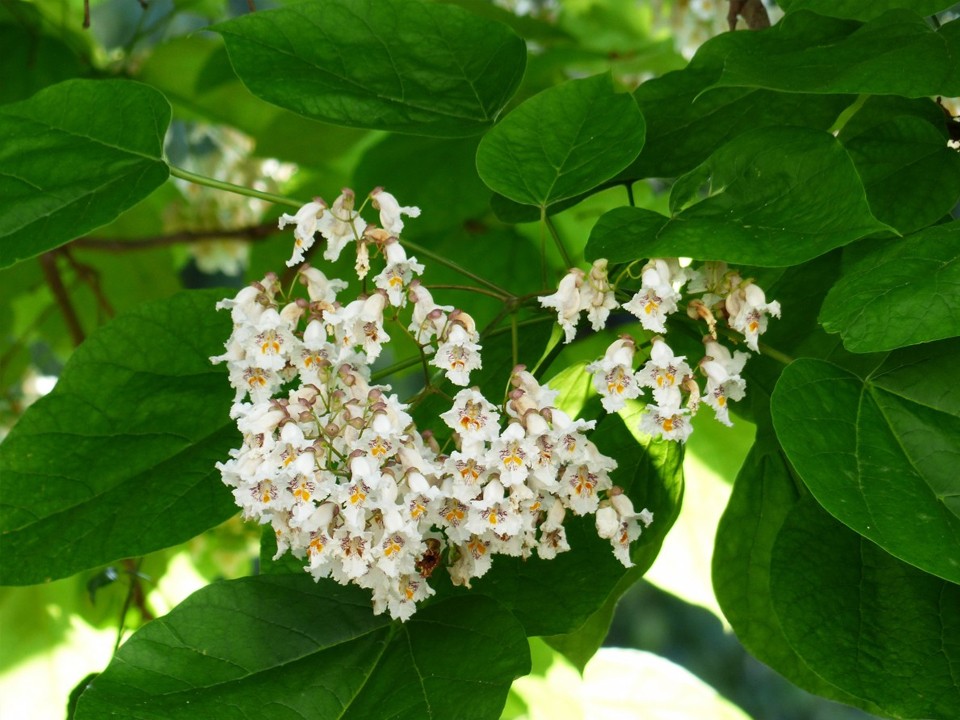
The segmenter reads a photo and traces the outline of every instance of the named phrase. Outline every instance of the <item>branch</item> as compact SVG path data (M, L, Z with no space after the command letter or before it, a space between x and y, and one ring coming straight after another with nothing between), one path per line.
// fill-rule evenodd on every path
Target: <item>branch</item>
M771 25L769 17L765 8L761 0L730 0L730 8L727 17L730 30L732 31L736 29L738 16L743 18L746 22L749 29L756 30L767 28Z
M75 346L79 346L86 338L75 309L70 300L69 295L65 287L57 265L55 252L48 252L40 255L40 262L44 275L62 313Z
M72 242L73 247L117 252L141 250L151 248L221 239L233 239L255 241L261 240L279 232L275 221L254 226L228 230L186 230L165 235L151 236L126 240L91 237L78 239Z
M75 259L66 246L57 251L65 257L79 279L86 284L94 295L100 308L109 318L113 318L116 313L112 305L104 293L101 286L100 279L100 273L93 267Z

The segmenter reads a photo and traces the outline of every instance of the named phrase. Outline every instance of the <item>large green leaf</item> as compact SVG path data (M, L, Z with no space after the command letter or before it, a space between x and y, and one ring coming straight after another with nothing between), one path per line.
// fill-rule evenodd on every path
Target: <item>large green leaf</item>
M773 606L770 587L772 551L781 525L800 497L790 470L768 426L761 428L757 441L737 476L732 493L717 530L712 563L712 578L717 600L740 641L756 657L803 689L838 701L861 706L869 710L876 709L860 701L814 674L789 643Z
M830 517L810 496L789 511L773 547L770 577L771 597L784 633L803 661L816 673L855 696L877 703L885 714L903 718L933 718L948 720L960 716L960 678L956 670L960 663L960 588L901 562ZM920 522L906 507L903 522Z
M643 146L645 129L644 120L632 96L625 93L615 93L610 75L604 74L580 80L572 80L534 96L513 110L482 139L477 154L477 168L481 178L492 190L516 202L544 207L589 191L617 174L633 161Z
M25 101L0 107L0 135L4 140L0 149L0 268L59 246L107 223L152 192L168 178L168 169L161 157L164 134L170 118L170 106L160 93L142 84L123 80L70 80L45 89Z
M960 335L960 221L926 229L902 239L889 240L852 247L857 257L847 264L841 278L828 293L819 315L825 331L841 333L846 348L853 352L883 351Z
M0 446L0 474L3 490L0 511L0 584L29 584L62 577L124 557L136 556L184 541L228 518L236 509L214 466L239 439L228 414L232 397L223 369L211 366L208 357L219 352L230 330L229 318L213 309L220 292L183 292L167 300L147 304L119 317L88 338L70 359L55 389L28 409Z
M955 0L779 0L778 4L786 11L810 10L822 15L861 20L871 20L892 9L907 8L927 17L955 5Z
M371 613L366 590L342 587L330 581L315 582L308 576L270 575L217 583L198 591L167 616L147 625L122 646L114 660L82 695L75 717L79 720L118 716L140 720L210 717L236 719L340 718L344 720L451 718L497 720L512 681L529 671L529 650L520 624L496 602L481 596L448 599L420 609L405 625Z
M0 26L0 45L4 50L0 57L0 76L5 80L0 86L0 103L12 102L26 99L40 89L58 82L82 75L87 69L83 60L68 45L58 38L41 33L39 20L36 27L32 21L28 23L31 27L26 28L19 24L3 22Z
M949 213L960 197L960 154L948 148L942 113L937 126L914 116L895 117L845 141L845 145L862 179L870 206L875 216L904 234L926 227Z
M755 132L759 127L791 125L828 129L845 106L852 102L852 97L843 95L826 95L813 97L753 88L717 88L708 90L720 77L726 55L742 40L737 34L723 33L705 43L687 67L647 81L633 93L646 121L646 141L640 156L622 175L632 178L659 177L675 177L692 169L705 160L716 148L742 134Z
M793 92L816 93L857 93L919 97L935 95L954 96L960 94L960 22L950 22L935 31L921 16L910 10L893 10L863 25L842 21L833 21L808 11L791 12L778 24L762 32L746 33L726 57L723 72L716 86L756 87ZM810 42L811 33L818 33L818 26L834 24L838 29L846 25L847 33L819 42Z
M960 341L952 340L898 351L864 379L831 363L813 359L799 359L785 369L772 396L771 409L778 436L790 461L818 501L835 517L897 557L950 581L960 581L960 475L956 474L960 455L960 390L954 380Z
M343 125L446 137L459 137L479 133L492 124L522 79L526 56L525 43L507 26L475 16L457 7L414 0L319 0L251 14L213 26L224 38L233 67L244 84L259 98L317 120Z
M859 176L844 149L830 133L798 127L770 127L740 136L715 152L702 165L676 181L669 200L674 217L666 218L641 208L619 207L603 215L592 230L586 250L587 258L606 257L621 260L645 257L680 256L770 267L798 264L887 227L871 215Z

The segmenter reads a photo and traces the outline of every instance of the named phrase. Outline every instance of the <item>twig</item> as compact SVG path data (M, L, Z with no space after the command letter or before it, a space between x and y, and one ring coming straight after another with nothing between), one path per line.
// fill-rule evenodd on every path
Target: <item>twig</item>
M178 244L195 243L218 239L234 239L256 241L264 239L279 232L275 221L254 226L228 230L186 230L164 235L150 236L127 240L91 237L78 239L73 242L72 246L87 249L112 251L116 252L133 251Z
M51 251L40 255L40 263L46 280L55 298L66 323L74 345L79 346L86 338L75 309L72 304L68 293L65 287L57 265L55 252Z
M75 259L67 247L59 249L58 253L65 257L79 279L86 284L94 295L99 306L109 318L113 318L116 314L115 310L103 291L100 282L100 273L91 266L81 262Z
M736 29L738 16L743 18L746 22L749 29L756 30L767 28L771 26L769 16L761 0L730 0L730 7L727 18L730 30L732 31Z

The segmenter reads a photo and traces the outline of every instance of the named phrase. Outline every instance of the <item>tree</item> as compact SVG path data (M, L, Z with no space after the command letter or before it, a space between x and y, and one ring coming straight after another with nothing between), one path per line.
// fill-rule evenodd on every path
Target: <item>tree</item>
M212 583L130 636L104 671L79 687L74 717L499 717L512 681L530 671L527 637L542 637L581 667L602 643L616 599L652 564L681 504L683 447L693 413L756 423L757 433L717 532L713 584L725 615L750 651L800 687L892 718L955 718L960 708L960 483L954 465L960 444L960 400L952 382L960 331L957 121L939 98L960 96L960 22L948 21L951 2L781 0L785 16L766 30L724 32L702 44L689 62L624 20L645 16L628 3L577 4L520 17L483 1L321 0L225 17L223 4L176 7L124 37L97 41L55 21L54 3L6 5L0 31L12 48L0 110L0 247L6 317L3 383L14 400L35 341L66 362L54 389L20 414L1 446L0 584L24 586L92 571L184 542L237 514L263 526L259 573ZM101 54L125 44L114 65Z

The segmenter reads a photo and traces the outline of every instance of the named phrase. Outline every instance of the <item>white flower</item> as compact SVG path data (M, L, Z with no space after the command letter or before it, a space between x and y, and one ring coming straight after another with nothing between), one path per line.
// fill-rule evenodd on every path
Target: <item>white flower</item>
M394 237L398 237L402 231L404 226L402 219L403 215L413 218L419 217L421 210L417 207L401 207L395 197L381 188L377 188L369 194L374 207L380 211L380 226Z
M435 355L429 363L443 370L447 378L453 383L460 386L469 385L469 373L481 367L480 345L473 341L470 333L461 324L450 322L448 326L447 337L438 347Z
M675 356L669 346L660 338L654 338L651 350L651 358L638 373L638 381L641 386L652 388L654 397L660 406L680 406L681 400L680 385L686 377L692 374L690 367L685 361L685 356Z
M414 256L408 259L403 247L396 241L387 243L384 252L387 260L387 264L383 271L374 278L375 285L386 292L392 306L401 307L406 304L406 296L405 289L410 283L414 276L423 273L424 266L418 262Z
M673 286L674 278L668 263L661 259L653 259L644 267L641 277L641 290L623 307L638 318L645 329L656 332L666 332L665 320L668 315L676 312L681 295Z
M646 413L641 416L639 428L642 432L652 436L681 442L685 442L693 430L690 420L689 410L680 408L676 406L660 406L648 404Z
M612 343L608 348L603 359L587 366L587 371L592 373L594 386L601 396L604 409L612 414L624 407L626 400L638 397L642 392L636 378L632 367L635 350L635 344L631 337L622 337Z
M318 221L325 213L327 206L320 198L316 199L300 208L295 215L284 214L280 216L278 228L282 229L292 223L296 224L294 252L290 260L286 262L286 266L292 266L304 260L304 253L313 245L318 226Z
M452 408L439 416L448 426L460 435L465 451L468 446L472 447L496 440L499 434L499 414L496 409L481 393L474 389L463 389L454 397Z
M729 323L735 329L743 333L747 345L751 350L758 352L758 336L766 331L769 315L779 318L781 312L779 303L775 301L767 303L763 290L751 282L743 284L726 298L726 309L730 316Z
M323 215L317 228L328 242L322 257L332 262L336 261L346 244L351 240L358 241L366 228L366 222L354 210L355 197L352 190L345 188L332 205Z
M714 410L716 419L727 426L733 425L729 418L728 402L739 400L744 396L746 383L739 375L749 355L739 351L732 354L728 349L708 337L705 339L706 355L699 365L707 377L707 383L705 393L705 402Z
M537 297L542 307L555 309L558 314L558 322L565 332L565 343L571 342L576 334L576 327L582 306L580 289L583 284L585 274L580 268L572 268L564 277L559 284L557 292L552 295Z
M580 310L586 310L588 319L595 331L600 331L605 327L607 319L611 310L619 307L619 303L615 300L614 292L607 275L607 260L602 258L594 262L580 290Z
M441 333L446 325L448 313L453 311L453 306L440 306L435 303L429 291L417 280L413 280L409 285L408 294L411 301L414 305L411 322L408 329L419 344L426 345L435 337ZM424 352L432 352L432 348L426 347Z

